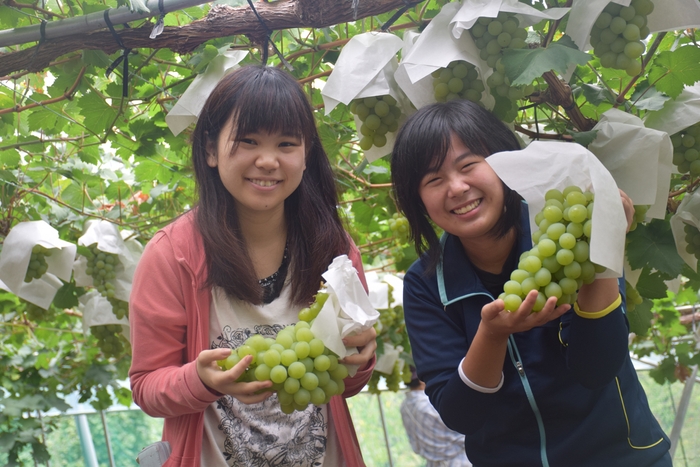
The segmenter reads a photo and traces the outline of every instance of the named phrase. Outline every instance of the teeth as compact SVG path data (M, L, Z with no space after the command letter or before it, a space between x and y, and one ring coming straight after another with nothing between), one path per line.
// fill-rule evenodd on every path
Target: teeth
M274 185L278 182L275 181L261 180L250 179L251 182L257 185L264 187L269 187Z
M479 205L481 201L479 200L475 200L475 201L461 208L453 210L453 212L459 215L464 214L474 209Z

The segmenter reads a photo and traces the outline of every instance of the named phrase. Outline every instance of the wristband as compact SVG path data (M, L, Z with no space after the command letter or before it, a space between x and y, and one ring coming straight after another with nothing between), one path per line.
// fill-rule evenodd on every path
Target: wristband
M602 310L597 312L588 312L582 311L579 307L577 302L574 303L574 310L577 315L583 318L590 319L598 319L603 317L607 315L611 312L619 307L621 303L621 296L619 293L618 296L609 306Z
M486 393L494 393L500 390L504 382L504 376L502 372L501 377L499 384L494 388L487 388L479 385L471 381L464 373L462 368L462 364L464 360L463 358L458 367L458 372L463 382L469 387L479 392Z

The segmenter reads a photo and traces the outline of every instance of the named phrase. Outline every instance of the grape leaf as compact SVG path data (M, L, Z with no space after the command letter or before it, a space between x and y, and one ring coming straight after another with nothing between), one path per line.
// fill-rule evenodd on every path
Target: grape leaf
M4 29L16 28L20 19L25 17L23 13L17 9L8 7L0 4L0 26Z
M671 99L670 97L660 91L655 87L650 87L642 88L638 85L634 93L630 99L636 108L640 109L654 111L659 110L664 107L665 102Z
M58 290L54 298L53 303L57 308L63 309L72 308L78 306L78 296L79 294L74 283L64 283L62 287Z
M8 167L13 168L17 167L20 162L20 156L19 152L13 149L9 149L7 150L0 151L0 166L4 166Z
M646 336L651 326L651 321L653 317L653 313L651 311L653 304L650 300L644 299L641 303L637 304L633 309L627 312L627 316L630 326L630 331L640 336Z
M657 272L652 272L648 267L643 269L636 285L636 288L640 295L646 298L653 299L666 298L668 288L664 281L670 279L666 276L663 276Z
M84 116L84 125L91 131L99 134L104 132L109 124L115 119L116 111L105 102L101 97L94 93L90 93L78 99L78 104L80 108L80 114Z
M616 97L608 88L590 84L582 84L581 87L582 92L587 101L596 106L604 102L615 103Z
M663 359L657 367L649 370L649 376L653 378L656 383L660 384L664 384L665 381L672 382L676 380L675 371L675 361L672 356L668 356Z
M31 113L28 117L28 126L30 130L34 131L54 129L56 125L59 115L51 110L45 109L42 108Z
M361 227L365 232L368 226L373 223L374 210L369 204L363 203L353 203L351 210L354 215L354 219L356 227Z
M77 208L82 209L84 205L90 205L90 201L86 198L84 192L83 187L76 183L71 183L62 191L61 196L62 200L72 206Z
M682 91L684 87L692 85L700 79L700 48L693 46L684 46L672 51L668 51L660 52L654 61L654 65L649 73L649 78L650 82L654 83L658 90L668 95L672 98L676 98Z
M688 283L684 283L682 288L679 291L674 297L673 299L676 305L679 306L689 304L695 304L698 300L697 289L689 287Z
M567 133L573 137L574 142L586 147L596 139L598 130L594 130L582 132L576 131L567 130Z
M527 49L506 49L502 59L506 74L513 85L524 85L529 84L546 72L553 70L563 75L572 64L585 65L593 56L563 44L559 41L551 44L547 48Z
M133 169L137 180L142 181L157 181L164 184L170 181L172 174L168 168L154 161L146 160L147 161L142 161Z
M657 219L653 219L650 223L638 225L637 229L627 234L629 242L627 248L627 255L631 269L639 269L648 266L672 277L678 276L684 264L682 258L678 255L669 222Z

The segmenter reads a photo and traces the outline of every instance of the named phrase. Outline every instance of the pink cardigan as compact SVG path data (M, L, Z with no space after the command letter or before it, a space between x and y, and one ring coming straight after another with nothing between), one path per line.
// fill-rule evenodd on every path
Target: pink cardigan
M135 273L130 301L131 341L133 356L129 374L134 400L149 416L165 418L162 439L170 442L172 452L165 466L199 467L200 463L203 431L203 413L207 406L218 399L201 381L196 371L195 361L200 351L208 349L209 317L211 287L203 288L207 274L202 239L195 225L193 212L189 212L157 233L146 247ZM346 392L341 396L334 396L329 404L343 456L348 467L361 467L365 466L345 398L357 394L369 380L376 360L374 356L365 369L359 370L354 377L346 379ZM363 285L367 288L359 252L354 243L348 255L357 271Z

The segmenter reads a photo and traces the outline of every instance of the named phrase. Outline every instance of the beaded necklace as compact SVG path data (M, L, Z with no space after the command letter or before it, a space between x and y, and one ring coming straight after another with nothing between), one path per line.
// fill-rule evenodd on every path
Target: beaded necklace
M288 266L288 247L286 244L285 247L282 262L278 270L269 276L258 280L258 282L263 289L263 302L266 304L270 303L274 300L279 297L286 278Z

